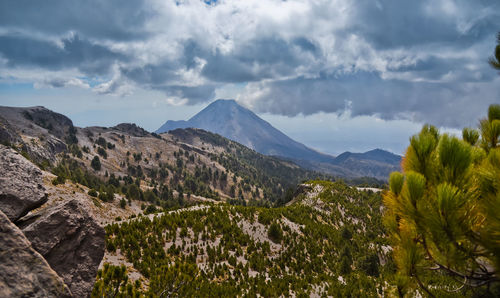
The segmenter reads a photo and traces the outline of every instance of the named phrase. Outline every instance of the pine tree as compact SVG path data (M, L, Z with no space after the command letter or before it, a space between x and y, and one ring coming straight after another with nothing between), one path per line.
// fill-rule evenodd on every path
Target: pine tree
M464 140L445 134L440 134L435 127L426 125L418 135L413 136L402 162L403 173L395 172L391 174L389 181L389 191L384 194L384 203L387 208L384 221L393 242L394 259L399 271L396 280L397 293L401 295L418 287L429 296L434 296L443 291L469 291L476 287L487 292L494 285L500 282L498 271L500 267L500 151L498 144L500 133L500 105L491 105L488 111L488 117L480 121L481 140L478 132L470 129L464 129L463 134ZM455 283L451 278L461 280ZM426 283L433 283L432 288Z
M491 57L488 62L494 68L500 70L500 31L497 36L497 46L495 47L494 56L495 57Z
M100 171L101 167L101 164L98 156L94 156L94 157L91 162L91 167L96 171Z
M272 241L276 243L280 243L283 237L283 233L281 227L278 223L274 222L270 225L268 232L268 236Z

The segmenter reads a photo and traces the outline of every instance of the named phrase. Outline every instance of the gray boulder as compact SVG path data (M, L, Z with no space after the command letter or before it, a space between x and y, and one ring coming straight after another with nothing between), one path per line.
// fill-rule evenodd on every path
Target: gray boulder
M27 238L31 241L33 248L43 255L52 268L62 277L76 297L88 297L92 290L99 264L103 257L105 246L105 231L93 218L84 204L76 199L72 199L59 205L49 207L22 219L19 224Z
M44 204L47 200L45 189L42 184L42 174L41 170L14 150L0 144L0 209L11 221L15 222L30 211Z
M23 234L20 229L10 222L6 215L0 211L0 297L72 297L70 290L65 284L62 278L52 269L44 258L36 251L32 248L30 243Z

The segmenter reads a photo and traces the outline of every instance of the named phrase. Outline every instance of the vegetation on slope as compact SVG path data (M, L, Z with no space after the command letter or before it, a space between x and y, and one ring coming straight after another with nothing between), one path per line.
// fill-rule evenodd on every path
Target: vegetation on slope
M247 188L251 185L256 186L263 190L263 194L264 200L274 203L285 203L282 200L286 190L294 187L301 182L311 179L320 178L332 178L326 175L304 169L290 162L286 162L277 158L260 154L255 151L235 142L216 134L211 133L200 129L187 128L174 130L170 132L174 137L188 143L192 143L194 138L198 138L206 145L210 144L225 149L218 154L210 154L210 158L223 166L226 170L237 174L242 180L243 184L243 188Z
M152 218L144 217L107 226L107 248L111 251L119 250L146 279L141 295L155 297L163 295L194 296L288 296L293 294L306 297L314 293L322 295L368 297L383 293L385 276L392 274L393 266L387 257L388 250L380 215L381 199L379 194L359 191L340 183L314 181L307 184L313 194L307 193L301 195L290 204L279 208L252 207L209 204L162 214ZM132 286L123 286L123 292ZM98 286L102 277L98 277Z

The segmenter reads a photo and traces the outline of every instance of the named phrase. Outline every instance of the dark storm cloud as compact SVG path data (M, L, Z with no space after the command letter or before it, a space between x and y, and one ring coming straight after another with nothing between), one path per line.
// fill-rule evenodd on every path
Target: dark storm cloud
M477 119L478 115L482 115L489 104L500 101L500 88L486 88L482 85L447 83L413 82L398 80L385 80L375 73L357 73L351 75L339 76L323 76L315 79L299 78L264 84L263 89L267 91L263 96L269 100L256 101L255 108L260 111L293 116L300 114L309 115L321 111L341 114L347 112L352 116L369 115L376 115L384 119L408 119L413 121L428 122L438 125L453 127L460 127L466 123L473 125Z
M214 98L216 85L214 84L209 84L197 86L184 86L176 84L172 84L171 81L182 79L176 71L182 66L172 62L165 62L158 65L149 64L142 67L128 68L122 68L121 73L129 79L142 86L155 90L163 91L166 95L180 99L185 99L187 104L191 105L209 101Z
M56 70L75 67L80 69L83 73L94 75L104 74L108 72L110 67L115 61L120 60L124 61L128 59L124 55L114 52L103 46L93 44L86 40L81 39L77 36L62 40L62 48L52 42L27 38L19 36L0 36L0 56L7 60L7 66L12 67L38 67L52 70Z
M394 68L388 67L388 71L396 73L411 73L416 78L421 78L430 81L435 81L444 78L448 75L453 75L453 81L457 84L464 82L469 82L490 81L496 77L496 75L485 61L476 61L470 58L441 58L434 56L416 60L415 64ZM473 71L470 70L465 67L467 65L474 65L478 68Z
M149 10L147 5L142 1L130 0L132 1L110 0L103 1L97 0L66 0L62 1L56 0L33 1L29 0L17 0L13 1L0 1L0 27L7 28L11 30L25 30L31 32L38 32L51 35L65 35L69 30L88 37L118 40L142 39L146 37L146 32L143 27L145 21L153 12Z
M268 77L261 74L258 77L251 68L251 64L243 62L235 57L233 56L228 56L217 53L209 58L202 71L202 75L212 80L219 82L239 83L244 82L254 81Z
M387 48L416 46L428 43L452 43L458 46L468 46L489 35L491 31L498 30L498 21L500 2L495 0L470 1L466 0L454 1L418 1L381 0L377 1L363 1L363 4L358 6L353 15L354 19L361 20L353 25L347 32L354 32L364 37L378 48ZM483 10L495 11L498 13L486 14Z
M184 98L189 100L189 104L195 104L205 102L208 100L213 99L215 95L215 86L211 85L196 86L192 87L188 86L177 86L167 86L164 90L168 95L173 96L179 98Z
M206 52L200 56L207 60L207 63L203 69L202 74L208 78L218 82L241 83L292 75L296 75L296 68L309 62L310 54L314 57L319 56L320 52L314 44L305 37L298 37L289 42L281 38L274 37L272 38L260 38L250 40L244 44L240 45L230 54L223 54L217 51L215 55L207 55Z
M230 54L223 54L218 50L214 53L194 40L189 40L184 43L182 56L178 59L168 59L152 64L131 67L125 66L121 68L121 73L129 79L148 88L165 91L167 95L187 99L187 104L196 104L214 99L216 86L222 83L232 83L253 82L273 78L277 76L289 76L295 74L295 68L301 65L304 59L299 53L308 53L315 56L320 53L315 45L305 37L299 37L290 42L275 38L252 40L245 44L241 45ZM207 63L202 68L200 74L210 81L206 86L182 86L171 83L177 81L182 79L179 74L179 70L190 70L199 66L200 58Z
M147 64L143 66L135 67L122 67L121 71L123 75L141 85L152 87L161 87L165 84L167 80L172 79L178 76L174 73L182 66L177 63L165 61L157 64Z

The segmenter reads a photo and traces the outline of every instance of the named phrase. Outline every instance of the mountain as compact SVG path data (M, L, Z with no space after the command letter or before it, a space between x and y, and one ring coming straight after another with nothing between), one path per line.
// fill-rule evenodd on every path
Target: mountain
M257 151L262 154L283 157L298 160L307 160L317 162L333 162L335 158L332 156L318 152L290 138L248 109L241 106L233 100L224 100L220 99L215 101L187 121L168 121L157 130L156 133L161 133L170 131L179 128L198 128L219 134Z
M181 128L197 128L213 132L240 143L262 154L276 156L289 160L305 168L339 176L352 178L365 176L385 180L391 172L399 170L401 157L386 151L379 149L372 150L364 153L356 153L346 152L336 157L316 151L290 138L251 111L239 105L233 100L226 100L218 99L187 121L168 121L155 132L162 133Z
M390 173L394 171L400 171L401 156L392 153L381 149L376 149L363 153L357 153L345 152L337 156L332 164L317 164L318 167L324 167L326 168L325 172L332 172L340 168L344 170L345 176L350 177L360 177L364 176L378 178L376 179L386 180ZM328 170L330 166L334 170Z
M368 151L364 153L357 153L345 152L337 156L335 160L335 164L342 164L346 162L350 159L357 160L369 160L381 162L385 163L398 164L401 160L401 156L397 155L381 149L373 149L375 150Z

